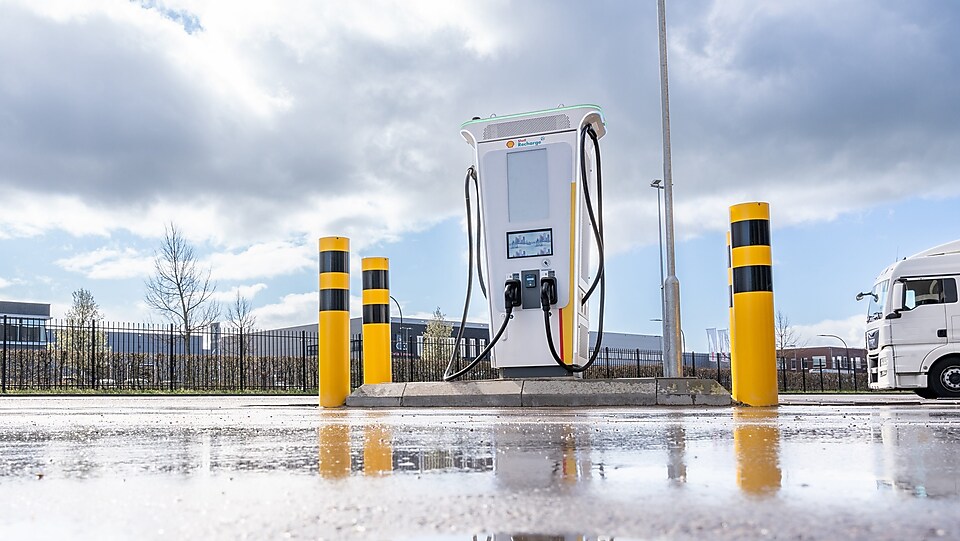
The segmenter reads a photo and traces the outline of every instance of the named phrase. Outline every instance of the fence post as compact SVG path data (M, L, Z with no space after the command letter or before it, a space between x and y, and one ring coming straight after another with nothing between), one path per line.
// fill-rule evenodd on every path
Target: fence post
M174 355L174 324L170 322L169 329L169 365L168 369L169 385L169 390L174 392L174 362L175 364Z
M842 381L841 366L840 362L837 361L835 357L832 357L833 361L836 365L837 369L837 375L838 391L842 391Z
M306 335L305 331L301 330L301 367L302 387L302 391L306 392L307 388L306 377L306 345L305 341L306 339Z
M244 370L244 343L243 330L241 326L239 329L239 339L238 337L239 345L239 391L244 391L244 381L245 377Z
M6 394L7 373L6 375L7 359L7 343L8 339L7 336L8 316L4 315L3 318L3 326L2 330L3 336L2 361L0 364L0 381L0 392Z
M781 390L786 392L786 378L785 359L780 357L779 362L780 367Z
M96 333L96 324L95 320L91 320L90 336L91 340L90 351L91 377L91 388L95 390L97 388L96 367L95 345Z

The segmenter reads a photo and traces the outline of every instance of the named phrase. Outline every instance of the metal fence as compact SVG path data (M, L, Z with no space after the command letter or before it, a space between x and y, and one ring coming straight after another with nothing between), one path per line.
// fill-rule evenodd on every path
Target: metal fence
M317 368L315 358L308 355L308 348L316 349L316 333L303 332L222 330L218 325L186 333L170 325L92 322L83 326L70 321L38 320L4 317L0 358L0 391L17 390L92 390L197 391L292 391L307 392L317 387Z
M70 392L81 390L232 392L242 391L316 393L317 386L317 332L300 331L244 331L215 325L186 335L171 325L96 322L81 326L69 321L23 319L4 317L0 340L0 391L39 391ZM424 336L415 346L394 354L391 362L394 382L441 381L452 349L452 339L432 340ZM584 375L585 379L653 377L662 376L662 352L604 347ZM822 368L802 371L788 370L785 361L778 365L778 382L781 392L866 391L866 377L863 370ZM729 358L722 356L688 352L684 354L684 376L714 379L729 390L731 383ZM351 387L356 387L363 383L362 340L359 336L351 339L350 354ZM485 359L461 379L470 380L496 379L500 375ZM462 348L461 361L453 366L457 370L474 359L480 348L474 346Z

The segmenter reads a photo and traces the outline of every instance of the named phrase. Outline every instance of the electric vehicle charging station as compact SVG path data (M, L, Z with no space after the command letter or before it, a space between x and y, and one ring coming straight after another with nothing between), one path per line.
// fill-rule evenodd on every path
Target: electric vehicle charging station
M602 334L603 286L602 199L598 141L606 132L601 108L594 105L581 105L465 122L460 133L475 150L474 163L482 228L482 244L483 261L490 287L488 299L491 329L500 328L491 341L491 363L505 378L559 376L583 371L590 364L589 343L590 313L588 299L599 282L601 286L600 329ZM601 263L591 284L590 269L591 237L596 239ZM589 185L596 185L596 212L590 198ZM468 226L471 213L468 194Z

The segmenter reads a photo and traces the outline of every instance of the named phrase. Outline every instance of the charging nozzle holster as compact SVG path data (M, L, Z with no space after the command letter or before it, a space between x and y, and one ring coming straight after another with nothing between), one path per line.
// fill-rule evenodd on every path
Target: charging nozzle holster
M504 287L504 299L505 309L511 312L513 308L521 306L522 302L521 289L521 280L517 277L506 279Z
M549 312L551 305L555 305L558 301L557 283L555 276L543 276L540 281L540 293L541 307L545 312Z

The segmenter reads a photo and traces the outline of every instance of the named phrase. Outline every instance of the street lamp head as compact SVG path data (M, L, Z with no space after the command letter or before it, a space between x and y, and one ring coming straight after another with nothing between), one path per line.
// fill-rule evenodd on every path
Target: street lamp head
M651 182L650 186L656 188L661 188L662 190L661 182L662 184L662 179L655 179Z

